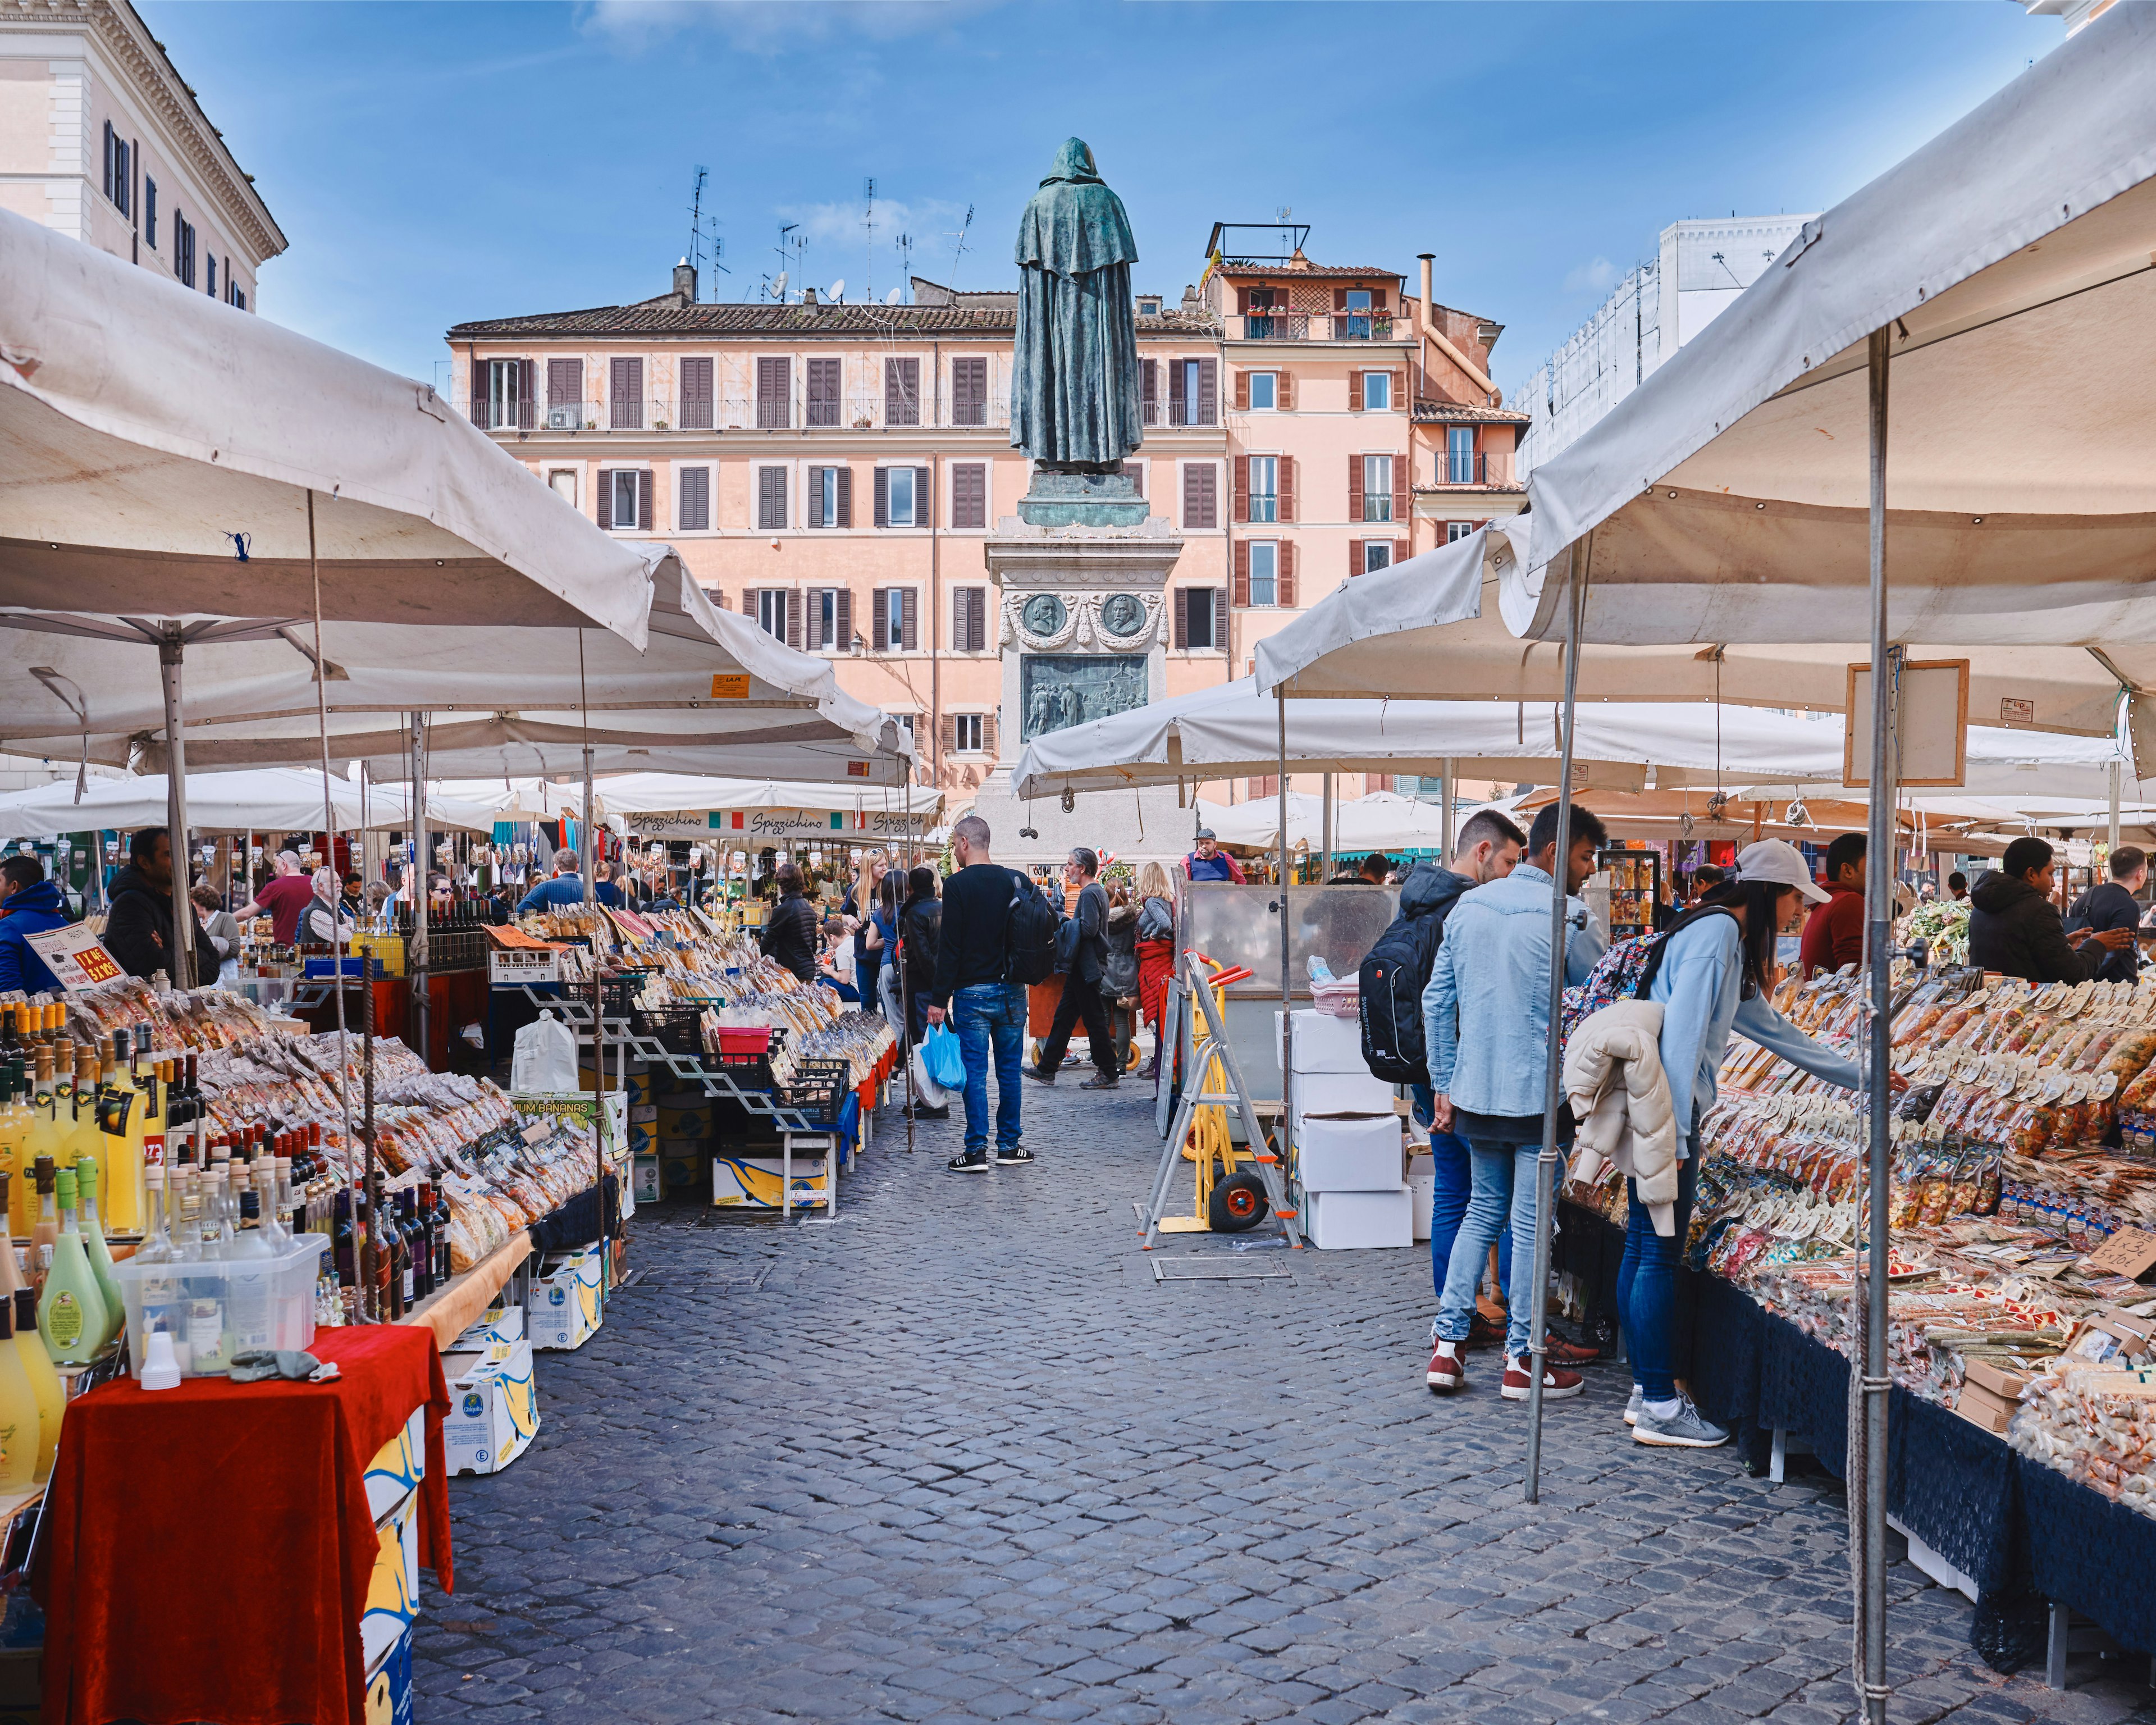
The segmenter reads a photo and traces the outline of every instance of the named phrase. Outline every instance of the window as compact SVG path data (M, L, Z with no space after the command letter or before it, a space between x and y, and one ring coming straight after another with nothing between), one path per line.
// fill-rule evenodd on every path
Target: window
M217 296L218 261L213 254L206 254L206 292L213 298Z
M1160 424L1160 362L1148 358L1141 361L1142 424L1148 427Z
M576 469L553 469L547 473L547 483L550 489L573 508L578 506L578 475Z
M841 424L842 362L835 358L811 359L806 362L807 392L805 424L809 428L835 428Z
M247 294L239 288L235 280L228 267L226 290L224 295L226 303L239 310L244 311L247 309Z
M853 638L850 588L821 588L808 589L803 594L805 629L802 639L793 644L810 651L850 652Z
M615 357L609 362L610 399L610 429L642 429L644 425L644 361L639 357Z
M1248 520L1253 522L1273 523L1278 521L1278 457L1254 455L1248 458L1249 488Z
M677 526L682 531L706 531L711 527L711 469L701 465L677 469Z
M985 651L988 644L988 588L974 586L952 588L952 647L955 651L976 652Z
M578 359L551 358L547 363L547 403L546 424L548 429L571 430L581 429L588 424L583 400L583 362Z
M483 429L493 429L527 428L532 424L525 386L529 362L510 359L487 361L485 370L486 403Z
M1211 359L1178 359L1168 362L1170 391L1169 425L1209 426L1217 424L1217 361Z
M783 642L788 641L788 611L793 595L787 589L762 589L757 593L757 623L762 629ZM783 471L780 470L766 470L769 471Z
M1191 463L1183 467L1183 525L1185 529L1217 529L1219 524L1218 506L1219 468L1215 463Z
M1393 542L1383 540L1368 540L1363 542L1363 573L1369 573L1390 567L1393 561Z
M157 244L157 187L155 179L146 175L144 181L144 234L146 244L154 249Z
M1136 300L1136 312L1137 316L1156 316L1161 315L1162 301L1157 297L1143 296Z
M983 357L954 359L952 362L952 424L955 426L980 426L988 424L988 361Z
M612 470L603 472L601 495L602 518L598 525L617 531L650 530L651 475L643 470Z
M1476 483L1475 433L1472 426L1451 426L1446 431L1447 445L1439 477L1440 484L1468 485Z
M911 587L875 589L871 596L871 647L878 652L901 652L918 649L919 590Z
M130 144L118 136L109 121L103 126L104 153L104 194L123 216L130 213L133 163L133 154Z
M712 429L715 424L714 361L709 357L692 357L681 360L678 373L680 398L677 423L683 429ZM577 362L550 362L550 366L564 363L576 367Z
M930 525L931 482L929 469L910 467L879 467L875 471L875 526L880 527L920 527Z
M985 715L976 713L953 715L953 749L954 752L978 753L985 752Z
M1475 530L1474 523L1461 521L1447 521L1445 525L1446 542L1450 544L1470 536Z
M788 526L787 470L780 466L766 466L757 470L757 526L759 531L779 531Z
M987 522L987 467L985 464L956 464L950 468L952 495L951 525L955 528L985 528Z
M1283 314L1286 311L1286 295L1280 289L1261 287L1245 290L1243 293L1245 338L1255 340L1285 339L1291 335L1289 321Z
M1362 377L1363 405L1365 411L1387 411L1392 408L1392 374L1385 372L1364 372Z
M812 528L850 528L850 511L851 469L844 466L820 466L808 469L804 526Z
M909 740L917 740L916 720L918 716L916 713L909 711L891 711L889 716L905 731Z
M1216 612L1225 609L1218 604L1216 589L1179 587L1174 590L1173 642L1177 650L1209 650L1225 644L1224 616L1216 619Z
M1248 546L1250 603L1254 607L1271 607L1278 603L1279 544L1276 542L1249 542Z
M756 370L757 424L759 429L787 429L792 426L791 400L791 361L786 358L758 357Z
M196 234L194 228L176 209L173 218L175 275L182 285L191 288L195 285L196 269Z
M1344 314L1336 318L1337 338L1366 340L1372 336L1372 295L1368 290L1347 290L1336 295L1339 311Z
M1366 522L1382 522L1394 520L1392 480L1393 458L1389 455L1367 455L1361 457L1361 490L1362 506L1358 519Z
M887 427L915 426L920 424L920 362L917 357L887 358L885 364L885 423Z
M1249 373L1248 379L1249 407L1254 411L1273 411L1277 406L1277 374L1268 372Z

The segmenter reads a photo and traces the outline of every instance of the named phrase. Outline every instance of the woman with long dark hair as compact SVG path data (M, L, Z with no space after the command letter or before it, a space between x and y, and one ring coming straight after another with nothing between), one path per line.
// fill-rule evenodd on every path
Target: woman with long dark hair
M1680 1132L1679 1186L1671 1235L1661 1235L1632 1183L1625 1245L1618 1276L1617 1299L1635 1379L1625 1417L1637 1443L1656 1446L1712 1447L1727 1441L1730 1432L1703 1418L1675 1385L1671 1340L1677 1265L1684 1250L1701 1160L1698 1124L1716 1100L1716 1076L1732 1030L1830 1083L1855 1090L1861 1080L1857 1064L1790 1025L1769 1004L1777 974L1776 937L1795 930L1808 903L1826 901L1794 845L1770 839L1745 847L1729 877L1713 887L1656 942L1640 993L1666 1009L1658 1048Z

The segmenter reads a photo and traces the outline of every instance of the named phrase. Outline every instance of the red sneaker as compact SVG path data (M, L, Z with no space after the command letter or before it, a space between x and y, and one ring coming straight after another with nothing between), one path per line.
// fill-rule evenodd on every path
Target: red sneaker
M1506 1399L1528 1400L1532 1388L1532 1357L1527 1353L1507 1357L1501 1394ZM1584 1380L1576 1373L1546 1365L1543 1379L1543 1400L1569 1399L1582 1393Z
M1546 1340L1546 1361L1552 1364L1567 1367L1584 1366L1596 1363L1603 1357L1599 1349L1572 1343L1557 1333L1550 1332Z
M1426 1373L1426 1384L1435 1392L1447 1394L1466 1387L1467 1380L1460 1354L1463 1344L1440 1339L1434 1347Z

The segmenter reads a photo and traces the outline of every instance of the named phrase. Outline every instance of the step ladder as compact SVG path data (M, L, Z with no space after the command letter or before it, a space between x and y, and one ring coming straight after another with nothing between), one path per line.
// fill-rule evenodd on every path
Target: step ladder
M1300 1249L1303 1243L1297 1212L1291 1204L1281 1171L1279 1151L1270 1150L1226 1030L1215 988L1251 974L1246 970L1207 971L1204 957L1191 948L1180 954L1183 988L1204 1021L1187 1070L1194 1076L1174 1111L1148 1205L1143 1214L1143 1249L1151 1251L1161 1230L1176 1165L1202 1106L1234 1107L1240 1111L1250 1154L1265 1189L1271 1214L1279 1220L1291 1248ZM1231 1089L1219 1092L1204 1088L1216 1060ZM1287 1142L1287 1122L1283 1116L1281 1145Z

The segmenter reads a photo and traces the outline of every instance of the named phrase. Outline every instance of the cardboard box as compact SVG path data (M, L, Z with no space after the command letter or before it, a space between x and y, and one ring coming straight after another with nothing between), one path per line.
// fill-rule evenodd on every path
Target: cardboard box
M1988 1362L1978 1359L1964 1361L1964 1371L1967 1383L1989 1393L1996 1399L2010 1403L2020 1400L2030 1381L2027 1375L2010 1371Z
M1298 1119L1306 1115L1342 1114L1374 1114L1391 1111L1395 1100L1395 1088L1373 1077L1364 1069L1358 1072L1329 1071L1296 1075L1292 1087L1294 1108Z
M1342 1019L1312 1009L1301 1009L1293 1014L1294 1070L1297 1074L1338 1072L1368 1076L1369 1071L1363 1054L1359 1018ZM1282 1025L1283 1014L1275 1011L1276 1061L1286 1065Z
M1958 1394L1955 1411L1962 1417L1994 1434L2004 1434L2018 1409L2018 1404L2001 1399L1971 1382L1964 1384Z
M1389 1111L1382 1115L1306 1116L1296 1141L1299 1176L1306 1192L1392 1191L1401 1186L1403 1152L1399 1120Z
M379 1521L413 1491L424 1472L425 1451L424 1407L414 1409L405 1425L369 1462L363 1476L371 1512Z
M365 1701L364 1725L413 1725L413 1692L412 1656L413 1631L408 1629L368 1673Z
M513 1343L525 1338L525 1310L521 1305L504 1305L497 1303L466 1329L452 1346L456 1351L476 1351L493 1343Z
M719 1207L779 1209L783 1161L778 1158L716 1157L712 1163L712 1204ZM796 1209L822 1207L825 1202L824 1162L820 1156L812 1158L797 1155L793 1161L792 1206Z
M706 1106L685 1107L660 1106L654 1110L656 1130L661 1139L708 1140L716 1131L714 1113L706 1099Z
M705 1183L705 1159L701 1155L676 1156L662 1153L659 1159L663 1191L668 1194L701 1191Z
M528 1449L538 1427L531 1342L521 1339L513 1343L494 1343L480 1352L456 1352L444 1355L443 1363L450 1393L451 1407L444 1425L446 1468L450 1474L488 1474L500 1470Z
M580 1348L601 1325L603 1319L603 1264L601 1247L595 1244L574 1253L548 1255L532 1283L526 1317L527 1334L532 1346L542 1351L567 1351Z
M418 1613L418 1492L409 1490L395 1507L376 1522L378 1548L361 1622L363 1659L370 1669L388 1656L409 1629Z
M1408 1247L1413 1244L1412 1206L1409 1189L1404 1184L1392 1191L1319 1192L1308 1194L1304 1210L1311 1244L1320 1250Z
M662 1193L662 1161L658 1154L637 1155L634 1159L631 1187L635 1204L658 1203Z
M1410 1193L1412 1209L1412 1240L1417 1243L1426 1243L1432 1238L1435 1176L1432 1171L1414 1172L1412 1163L1407 1183ZM1427 1164L1427 1158L1414 1158L1415 1162Z

